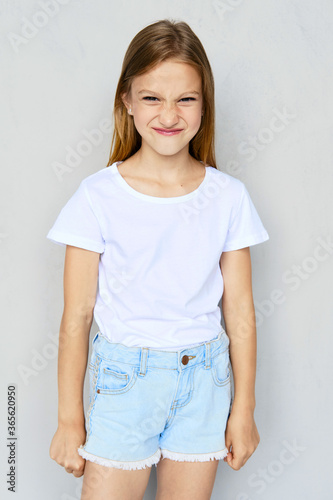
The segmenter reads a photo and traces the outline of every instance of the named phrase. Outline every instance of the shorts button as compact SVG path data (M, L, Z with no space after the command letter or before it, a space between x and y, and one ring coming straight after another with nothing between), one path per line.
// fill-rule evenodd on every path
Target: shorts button
M182 363L185 365L187 365L189 360L189 357L186 355L185 354L182 358Z

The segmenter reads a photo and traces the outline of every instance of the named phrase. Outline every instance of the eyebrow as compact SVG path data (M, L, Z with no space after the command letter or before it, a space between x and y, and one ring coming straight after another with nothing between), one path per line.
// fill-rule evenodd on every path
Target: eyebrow
M153 91L149 90L142 89L144 90L139 91L138 94L145 93L153 94L157 95L159 94ZM185 95L192 94L196 95L200 95L200 93L196 91L187 91L189 92L184 92L180 97Z

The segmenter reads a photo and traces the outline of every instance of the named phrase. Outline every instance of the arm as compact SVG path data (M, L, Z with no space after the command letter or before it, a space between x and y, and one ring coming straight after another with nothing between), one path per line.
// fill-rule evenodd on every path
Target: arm
M234 387L235 391L232 409L228 422L226 434L226 447L232 446L233 460L227 462L238 470L255 450L259 442L259 435L254 422L256 362L257 343L256 338L255 310L253 302L250 249L246 247L239 250L224 252L219 260L224 283L224 290L222 298L222 307L227 333L230 340L229 351L234 377Z
M77 447L85 441L85 423L83 401L83 390L89 347L89 335L93 318L93 311L96 298L98 275L99 253L86 250L77 247L66 245L66 251L64 269L64 308L60 326L58 360L58 428L50 446L50 457L78 477L82 475L85 461L77 452Z
M255 408L255 387L256 365L256 337L255 314L252 292L251 264L249 247L242 249L223 253L220 262L224 283L224 290L222 298L222 307L226 328L230 341L230 358L233 370L235 388L234 405L239 405L253 412Z

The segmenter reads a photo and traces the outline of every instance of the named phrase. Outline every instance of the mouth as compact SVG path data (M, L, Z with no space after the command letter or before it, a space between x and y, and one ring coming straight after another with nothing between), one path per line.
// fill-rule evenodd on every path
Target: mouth
M175 135L180 133L184 129L165 129L153 128L156 132L162 135L169 136Z

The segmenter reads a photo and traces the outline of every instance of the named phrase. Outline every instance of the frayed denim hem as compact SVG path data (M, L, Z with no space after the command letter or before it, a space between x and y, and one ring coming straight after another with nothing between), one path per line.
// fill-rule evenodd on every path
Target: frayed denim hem
M216 459L220 460L226 457L228 453L228 448L223 448L225 449L215 452L211 453L193 454L186 454L175 452L170 451L165 449L161 449L162 459L167 458L178 461L184 461L193 462L198 461L202 462Z
M90 453L83 449L82 444L77 450L81 457L85 459L104 466L117 468L125 470L134 470L141 469L155 465L160 460L161 456L161 450L159 449L151 456L146 459L141 460L137 461L116 461L97 456Z

